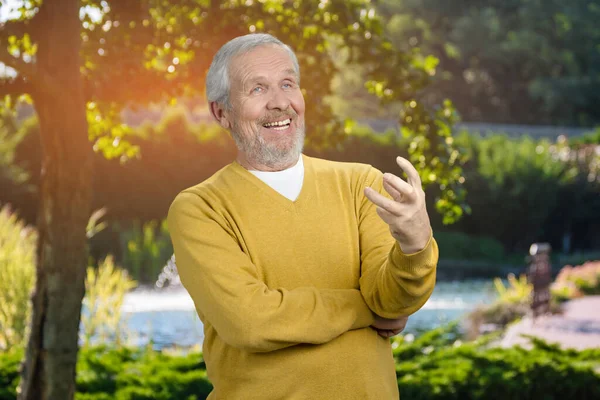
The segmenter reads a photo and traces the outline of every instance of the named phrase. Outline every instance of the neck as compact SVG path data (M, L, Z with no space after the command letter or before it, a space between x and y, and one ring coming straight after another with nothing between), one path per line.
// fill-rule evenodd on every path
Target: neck
M273 163L274 164L265 165L255 161L256 160L249 160L242 154L238 152L237 162L243 167L248 170L252 170L268 172L275 172L284 170L293 167L297 163L299 158L292 160L284 160Z

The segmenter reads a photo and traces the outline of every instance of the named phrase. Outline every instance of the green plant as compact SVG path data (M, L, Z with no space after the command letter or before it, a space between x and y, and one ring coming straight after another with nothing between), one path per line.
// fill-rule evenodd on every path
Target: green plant
M482 235L471 235L461 232L435 231L434 234L440 250L440 256L445 259L462 260L472 260L483 261L504 262L506 259L506 255L502 244L498 241L490 237Z
M35 252L37 237L36 231L26 226L11 209L7 204L0 208L0 350L23 345L26 339L31 310L29 298L35 282Z
M592 349L579 352L572 350L561 350L557 345L549 345L539 339L531 338L533 348L529 351L519 347L508 348L490 347L488 339L471 343L454 342L445 346L428 346L417 355L397 364L398 385L402 397L417 399L440 400L488 400L563 399L591 399L600 397L600 376L593 370L599 368L600 350Z
M130 229L124 231L120 234L123 251L123 265L132 274L134 278L140 281L154 283L162 269L173 253L172 245L166 223L166 218L161 222L155 221L150 221L143 224L135 221Z
M574 267L567 265L562 268L556 278L551 287L552 294L560 301L567 300L588 295L600 294L600 261L589 261Z
M579 172L577 167L561 158L561 154L569 150L564 141L535 140L529 137L511 138L507 135L493 134L484 137L464 133L456 139L466 151L469 160L465 166L465 185L468 195L467 201L471 207L472 213L459 222L454 229L469 233L476 236L481 235L490 236L499 241L508 252L523 252L541 236L548 236L544 229L545 223L553 217L553 213L561 203L562 190L575 181Z
M23 355L23 349L20 347L14 347L7 352L0 352L0 400L16 400L16 390L19 378L21 362Z
M88 267L86 279L86 294L84 298L81 322L83 329L84 344L88 345L96 335L101 342L112 339L118 346L121 342L121 334L120 330L121 312L125 294L136 286L136 282L130 279L126 271L115 267L113 256L107 256L100 264L98 268Z
M530 300L533 288L532 284L527 281L527 276L523 274L517 279L514 274L509 274L507 278L509 284L507 288L499 277L494 279L494 285L499 296L497 301L501 303L505 303L517 304L528 303Z
M526 315L530 310L530 305L531 295L533 287L528 281L526 275L522 275L518 278L513 274L509 274L507 278L508 284L506 287L501 278L494 278L494 284L497 294L497 298L491 305L479 306L468 313L467 320L469 327L469 337L474 338L479 336L484 325L494 325L496 329L500 329Z

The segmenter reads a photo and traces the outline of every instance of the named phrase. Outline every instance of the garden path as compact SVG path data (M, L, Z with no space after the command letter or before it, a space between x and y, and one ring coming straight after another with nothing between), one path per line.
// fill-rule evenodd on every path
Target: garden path
M509 347L515 345L520 345L527 347L528 342L526 338L521 337L522 334L532 335L543 339L549 343L557 343L563 348L583 349L600 347L600 296L587 296L582 298L571 300L564 305L564 312L560 314L537 317L534 322L531 317L527 317L508 328L501 343L502 347Z

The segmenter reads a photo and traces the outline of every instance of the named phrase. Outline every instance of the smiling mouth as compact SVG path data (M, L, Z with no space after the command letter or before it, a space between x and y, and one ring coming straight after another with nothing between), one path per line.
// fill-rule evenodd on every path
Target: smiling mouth
M263 127L274 130L283 130L287 129L290 125L291 123L291 119L289 118L284 120L280 121L269 122L263 125Z

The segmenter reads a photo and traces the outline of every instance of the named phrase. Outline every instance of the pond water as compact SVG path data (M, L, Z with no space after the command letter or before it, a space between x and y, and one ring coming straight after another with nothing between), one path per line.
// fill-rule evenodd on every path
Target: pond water
M169 347L187 347L201 345L203 340L203 326L195 311L193 301L182 286L158 290L152 289L138 289L126 295L123 307L123 321L128 344L138 346L151 344L158 349ZM405 332L414 332L424 329L432 329L450 321L458 319L478 305L491 303L496 296L491 280L467 280L462 281L438 282L432 296L423 308L410 317Z

